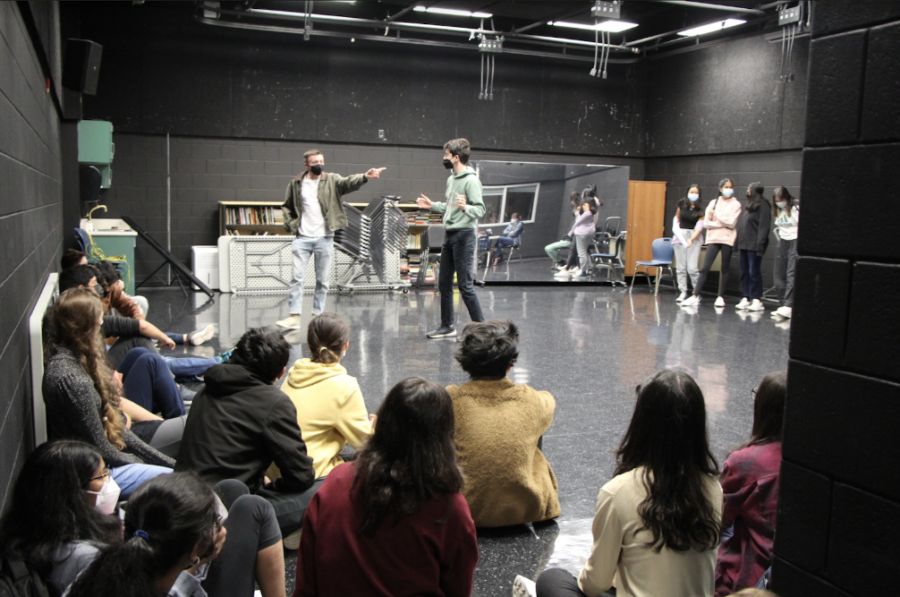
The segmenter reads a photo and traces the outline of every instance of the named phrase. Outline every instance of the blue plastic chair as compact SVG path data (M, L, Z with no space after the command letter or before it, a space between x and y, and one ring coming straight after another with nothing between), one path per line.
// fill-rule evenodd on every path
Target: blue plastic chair
M594 264L593 273L597 273L602 268L606 270L607 274L607 278L614 286L619 283L626 287L623 256L626 239L626 232L622 232L611 240L615 240L615 247L614 252L608 253L594 253L589 256ZM613 279L609 273L622 269L622 280Z
M658 294L660 279L663 274L663 269L668 269L673 279L673 288L675 283L674 274L671 267L674 251L671 243L672 239L668 237L653 240L652 246L652 255L653 259L650 261L636 261L633 273L630 290L633 290L634 280L638 273L638 268L643 267L645 272L641 272L646 278L648 283L651 287L649 268L656 268L655 294Z

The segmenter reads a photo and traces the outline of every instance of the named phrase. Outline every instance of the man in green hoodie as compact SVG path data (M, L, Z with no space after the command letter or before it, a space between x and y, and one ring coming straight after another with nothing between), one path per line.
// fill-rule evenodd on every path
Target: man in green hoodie
M476 322L485 321L480 304L474 289L472 268L476 241L476 221L486 213L482 197L482 185L474 170L466 168L472 148L465 138L450 140L444 146L443 166L453 171L446 184L445 202L432 201L422 193L416 202L420 207L444 214L445 239L441 250L439 282L438 286L441 297L441 323L438 329L427 334L428 339L455 337L452 284L455 272L458 288L472 320Z

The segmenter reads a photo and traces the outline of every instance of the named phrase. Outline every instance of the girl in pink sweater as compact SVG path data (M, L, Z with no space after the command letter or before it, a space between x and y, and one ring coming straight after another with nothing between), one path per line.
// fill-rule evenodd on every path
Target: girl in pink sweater
M732 250L737 234L736 227L741 211L741 203L733 197L734 191L734 185L731 179L725 178L719 182L720 195L707 206L704 221L704 227L707 231L707 252L692 296L682 302L682 306L698 305L700 301L699 292L703 287L710 269L717 256L721 253L721 268L718 289L718 297L714 303L716 307L725 307L725 302L723 297L727 283Z

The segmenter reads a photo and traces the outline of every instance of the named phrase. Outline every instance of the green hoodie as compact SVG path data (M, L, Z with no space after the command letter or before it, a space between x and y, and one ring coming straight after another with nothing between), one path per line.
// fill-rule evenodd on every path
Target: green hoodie
M443 224L446 230L471 230L475 228L477 219L481 218L485 213L485 207L482 197L482 185L474 170L467 169L459 174L452 174L447 180L447 185L445 194L446 202L433 202L432 211L445 214ZM465 210L455 207L455 198L457 193L465 195L467 204Z

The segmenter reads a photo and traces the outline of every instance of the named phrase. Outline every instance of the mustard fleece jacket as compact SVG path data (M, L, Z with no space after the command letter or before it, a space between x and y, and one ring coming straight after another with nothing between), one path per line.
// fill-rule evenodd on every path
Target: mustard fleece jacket
M324 477L335 467L344 461L337 455L348 444L358 450L367 439L372 431L366 408L357 379L348 375L346 369L338 363L332 364L317 363L305 358L296 361L290 370L287 379L281 388L290 398L297 410L298 421L308 454L313 460L316 478Z
M555 408L555 400L549 392L536 390L526 385L517 385L505 377L498 380L474 380L459 386L451 385L447 389L453 401L459 462L465 477L463 492L477 527L495 527L547 520L560 515L557 480L547 460L537 446L538 441L551 425Z

